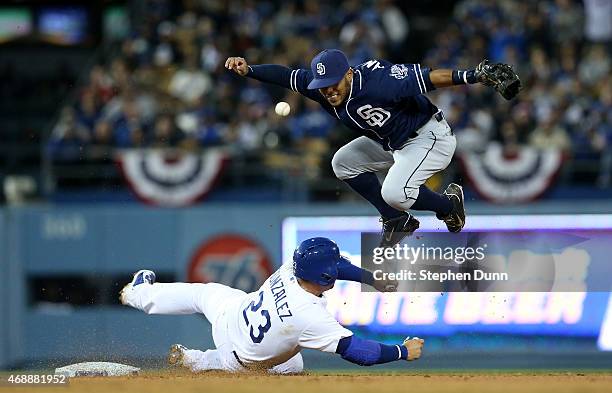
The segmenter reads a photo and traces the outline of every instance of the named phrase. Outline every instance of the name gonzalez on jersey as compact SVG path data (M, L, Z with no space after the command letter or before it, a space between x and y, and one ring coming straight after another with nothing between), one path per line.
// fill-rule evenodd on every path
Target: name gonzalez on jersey
M283 318L287 318L293 316L293 315L286 300L287 296L284 288L284 284L281 278L280 271L276 271L270 278L269 284L271 292L274 298L275 305L277 314L282 323L284 322Z

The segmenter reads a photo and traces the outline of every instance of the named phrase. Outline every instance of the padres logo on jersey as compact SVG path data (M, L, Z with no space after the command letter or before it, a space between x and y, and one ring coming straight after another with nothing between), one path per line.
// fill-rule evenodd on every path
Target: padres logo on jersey
M361 106L357 110L357 114L365 120L368 125L382 127L385 123L391 116L391 113L381 108L373 108L370 104Z
M403 79L408 76L409 69L403 64L396 64L391 67L390 75L399 80Z

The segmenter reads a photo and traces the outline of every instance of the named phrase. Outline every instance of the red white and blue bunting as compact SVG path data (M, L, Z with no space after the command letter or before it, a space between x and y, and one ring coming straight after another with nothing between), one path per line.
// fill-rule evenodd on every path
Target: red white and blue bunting
M175 150L147 149L120 150L117 159L123 175L130 187L139 199L148 204L170 207L186 206L195 203L210 191L215 181L222 172L226 158L225 153L219 150L208 150L197 153L179 152Z
M491 143L483 154L469 153L463 153L460 157L464 167L467 178L478 194L485 199L497 203L516 203L525 202L537 199L550 187L561 167L563 160L563 153L556 149L547 149L541 150L528 146L522 146L511 156L506 155L501 144L497 143Z

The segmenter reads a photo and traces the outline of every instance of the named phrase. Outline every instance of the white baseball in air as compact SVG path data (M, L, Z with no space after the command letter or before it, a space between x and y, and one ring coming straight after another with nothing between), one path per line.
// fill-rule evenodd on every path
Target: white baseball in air
M291 109L290 106L287 102L281 101L276 104L275 109L276 114L280 116L285 116L289 115Z

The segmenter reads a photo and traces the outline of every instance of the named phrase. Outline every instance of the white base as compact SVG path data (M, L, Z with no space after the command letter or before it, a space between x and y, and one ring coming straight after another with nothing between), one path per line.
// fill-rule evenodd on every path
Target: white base
M70 377L93 376L113 376L136 375L140 372L140 368L122 364L109 362L84 362L61 367L56 369L54 374L61 374Z

